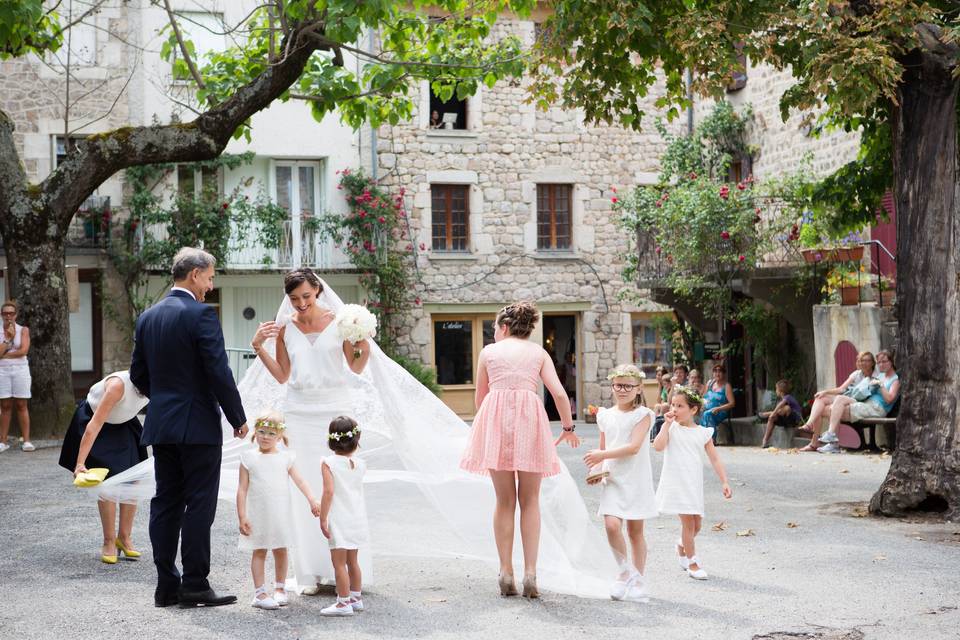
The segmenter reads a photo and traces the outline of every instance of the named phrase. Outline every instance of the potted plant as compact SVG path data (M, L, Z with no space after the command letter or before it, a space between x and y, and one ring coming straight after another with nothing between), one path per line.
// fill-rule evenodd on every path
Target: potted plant
M798 230L793 235L805 249L800 250L807 263L861 261L865 248L860 244L861 238L858 233L852 232L841 238L832 237L813 220L813 215L807 211L803 216Z
M596 423L596 415L599 409L596 405L588 404L584 412L584 418L585 422L590 423Z
M885 307L893 306L896 298L896 281L894 277L890 276L881 276L881 283L882 287L880 290L880 306Z
M856 263L847 262L834 267L827 276L827 288L840 292L840 300L842 305L855 305L860 303L861 298L862 274L864 268Z

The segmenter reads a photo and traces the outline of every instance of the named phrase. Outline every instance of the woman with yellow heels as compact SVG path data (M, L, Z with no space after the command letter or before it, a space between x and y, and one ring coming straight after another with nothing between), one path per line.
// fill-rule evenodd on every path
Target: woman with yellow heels
M107 468L113 476L148 458L146 448L140 445L142 426L137 414L147 405L148 399L139 392L130 380L128 370L111 374L91 387L85 400L79 403L65 437L59 461L60 466L72 471L75 477L89 470L86 466ZM116 564L119 556L129 560L138 560L141 555L132 545L131 536L137 504L119 504L119 534L115 525L117 518L117 503L100 499L98 504L103 534L103 545L100 558L103 563Z

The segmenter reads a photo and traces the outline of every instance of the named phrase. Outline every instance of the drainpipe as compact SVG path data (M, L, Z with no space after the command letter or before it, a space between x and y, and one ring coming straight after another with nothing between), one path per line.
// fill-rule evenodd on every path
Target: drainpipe
M371 123L370 128L371 160L371 177L375 182L378 178L378 164L377 133L376 128ZM370 32L368 52L372 55L376 55L376 40L377 30L372 28Z
M694 131L693 93L692 84L692 71L689 67L686 72L686 80L687 96L689 103L687 110L687 123L688 135L692 136Z

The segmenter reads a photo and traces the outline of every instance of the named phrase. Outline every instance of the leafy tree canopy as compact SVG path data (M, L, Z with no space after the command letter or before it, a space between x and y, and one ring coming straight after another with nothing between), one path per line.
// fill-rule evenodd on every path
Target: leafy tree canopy
M819 205L839 218L831 226L845 229L874 219L881 193L892 185L889 118L898 101L897 90L911 51L921 47L955 56L950 45L960 32L960 7L950 0L676 0L629 2L606 0L588 3L560 0L548 26L549 37L538 42L539 64L535 71L534 91L541 101L559 100L567 106L582 108L588 121L625 124L638 130L643 124L645 97L657 94L655 105L673 117L690 104L690 92L722 98L732 73L742 68L742 56L790 71L796 83L781 96L780 105L784 120L793 109L814 114L820 127L835 126L864 132L862 155L819 186L812 195ZM685 71L692 71L692 87L687 89Z

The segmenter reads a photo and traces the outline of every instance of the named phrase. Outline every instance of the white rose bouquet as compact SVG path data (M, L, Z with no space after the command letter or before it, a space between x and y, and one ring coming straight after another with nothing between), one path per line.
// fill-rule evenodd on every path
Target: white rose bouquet
M346 304L337 312L335 320L339 336L343 340L348 341L354 345L363 340L375 337L378 322L376 316L363 306L355 304ZM355 348L354 353L355 358L361 355L360 350Z

